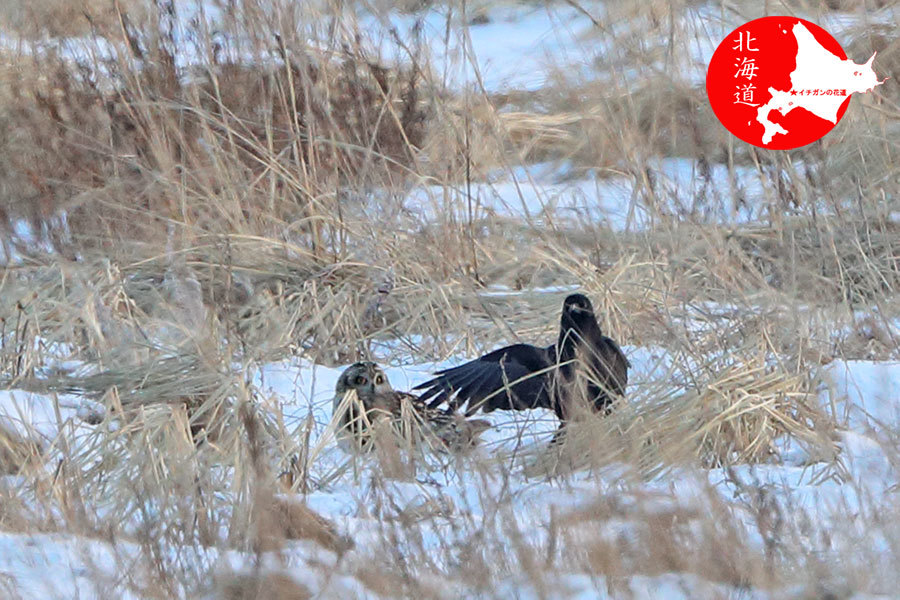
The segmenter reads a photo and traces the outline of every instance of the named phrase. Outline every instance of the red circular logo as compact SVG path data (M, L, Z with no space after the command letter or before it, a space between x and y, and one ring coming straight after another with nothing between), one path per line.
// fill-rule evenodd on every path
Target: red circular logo
M872 60L861 66L848 59L840 44L825 30L811 22L794 17L773 16L753 20L737 28L725 38L714 53L709 65L706 82L708 97L716 116L730 132L745 142L764 148L784 150L804 146L821 138L837 124L846 110L852 93L866 91L879 83L871 67Z

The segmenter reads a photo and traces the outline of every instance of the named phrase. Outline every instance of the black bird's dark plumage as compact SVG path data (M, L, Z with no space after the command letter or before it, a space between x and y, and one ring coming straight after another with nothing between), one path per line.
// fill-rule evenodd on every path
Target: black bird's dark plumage
M594 411L607 410L616 396L623 396L627 385L627 372L630 364L615 341L603 335L588 298L581 294L572 294L564 300L559 337L555 343L547 347L517 344L498 349L470 362L435 373L436 377L414 388L423 392L420 397L434 407L446 402L454 409L465 405L467 416L480 409L486 412L497 410L522 410L534 408L552 408L563 423L571 417L573 408L583 397Z

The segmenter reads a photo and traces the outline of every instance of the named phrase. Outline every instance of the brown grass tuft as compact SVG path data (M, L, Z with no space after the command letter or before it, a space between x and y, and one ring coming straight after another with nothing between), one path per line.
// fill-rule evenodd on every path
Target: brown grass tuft
M281 547L286 540L309 540L340 555L353 548L354 544L351 539L338 533L335 525L305 505L302 500L283 496L274 496L269 504L258 507L257 520L257 533L259 537L260 549L264 551L277 549Z
M257 575L249 574L231 574L220 577L215 594L213 598L217 600L306 600L313 597L312 592L293 578L285 573L266 573Z
M43 462L44 449L35 441L27 439L0 421L0 474L7 475L21 474L31 468L39 467Z

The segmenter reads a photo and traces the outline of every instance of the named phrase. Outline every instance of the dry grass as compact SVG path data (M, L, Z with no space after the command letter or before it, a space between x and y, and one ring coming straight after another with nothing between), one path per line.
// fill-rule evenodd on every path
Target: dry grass
M0 5L0 21L5 30L14 32L27 39L39 39L45 37L64 37L88 35L93 27L116 27L120 25L119 15L116 9L117 4L121 7L133 18L147 18L147 6L138 1L126 0L115 3L102 0L77 0L65 3L54 0L37 0L33 2L21 3L14 0L4 0Z
M22 470L39 465L42 461L43 450L39 444L0 422L0 474L19 474Z
M731 139L714 119L690 66L673 59L705 33L697 2L551 4L541 10L571 9L596 22L579 44L593 75L560 63L542 90L496 93L445 85L428 46L412 35L372 40L346 2L210 3L221 12L218 26L172 17L195 6L188 2L68 2L0 3L0 26L22 42L0 50L0 219L5 265L0 282L0 376L5 387L89 398L104 408L93 416L57 423L60 434L48 440L0 429L0 471L16 476L17 486L0 485L0 530L54 533L107 542L115 555L94 565L96 591L125 590L137 597L308 598L325 589L338 598L368 593L385 597L566 596L565 573L588 573L609 596L631 594L632 577L678 573L699 578L687 594L712 596L799 586L809 597L880 588L857 572L875 558L861 550L835 566L810 539L832 535L835 547L848 547L855 531L827 529L744 474L779 462L778 445L787 438L807 452L818 480L847 477L836 446L840 414L819 402L822 365L839 358L897 358L898 258L897 78L854 102L841 124L823 141L789 153L765 152ZM452 481L478 481L476 497L454 504L396 444L368 459L330 462L331 429L313 420L286 424L281 405L254 380L262 365L293 356L331 366L366 358L402 363L478 352L505 342L551 340L560 299L537 288L578 285L594 300L607 334L630 345L661 352L670 363L632 384L627 401L608 417L584 416L560 450L500 446L459 458L423 458ZM511 219L482 208L474 186L533 161L558 161L574 179L589 170L629 182L634 192L627 210L647 226L620 230L551 208L531 219ZM581 504L552 509L548 522L517 512L532 480L564 489L591 475L597 484ZM857 60L880 47L876 70L890 75L899 56L891 27L848 32L847 52ZM352 478L359 492L349 531L297 496L331 491ZM692 160L702 192L684 199L658 181L660 159ZM700 473L696 505L659 508L645 481L685 482ZM864 523L896 546L897 530L884 515L863 515ZM703 473L718 468L741 497L727 502ZM373 3L367 9L421 15L422 2ZM739 173L754 173L763 201L750 207ZM465 9L472 28L490 16L493 4L475 3ZM255 565L251 572L216 561L231 550ZM830 8L785 2L785 11L810 14ZM739 1L728 9L750 19L759 8ZM82 35L87 53L53 42ZM879 504L833 509L854 516ZM852 9L873 12L884 2L867 2ZM754 216L752 225L714 215ZM451 19L463 40L472 31ZM598 59L592 47L614 48Z
M294 580L288 574L278 574L268 573L261 575L233 574L221 578L215 598L219 600L306 600L313 597L312 593Z

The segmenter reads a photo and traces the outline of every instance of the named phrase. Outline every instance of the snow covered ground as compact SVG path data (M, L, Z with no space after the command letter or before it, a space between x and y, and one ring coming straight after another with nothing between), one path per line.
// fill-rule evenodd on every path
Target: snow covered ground
M787 442L774 463L725 469L671 471L648 480L616 465L561 477L530 477L527 468L472 470L439 457L427 468L421 464L414 480L381 480L373 458L356 458L355 468L334 479L335 468L349 459L330 437L312 466L311 480L329 473L329 482L308 494L307 505L336 523L356 544L340 566L333 555L309 542L294 542L286 552L287 571L326 597L364 596L367 592L352 573L383 548L384 534L398 514L417 514L417 544L441 566L452 570L446 545L463 542L473 529L497 532L512 525L530 547L549 551L558 520L602 509L609 512L581 533L587 538L613 540L625 555L638 551L645 540L647 521L661 515L684 514L690 527L703 528L693 521L725 506L745 542L763 549L769 541L755 516L763 489L773 506L808 524L803 541L791 540L826 562L837 560L855 544L870 544L874 568L887 568L896 555L884 531L871 528L870 516L893 505L898 479L896 447L891 445L900 413L900 364L840 360L829 366L821 399L835 404L848 419L837 442L843 477L820 478L824 466ZM73 589L83 598L97 597L115 578L115 569L124 560L136 560L142 549L130 543L111 544L70 535L4 533L0 539L0 578L25 598L71 597ZM342 369L317 366L301 360L266 365L256 379L269 410L281 413L289 429L300 430L311 413L316 423L312 446L328 429L334 385ZM89 428L77 419L78 398L61 397L58 413L51 397L15 391L4 393L0 409L4 423L58 445L60 435L73 442L90 437ZM638 574L616 582L620 593L628 591L638 597L690 598L708 594L747 597L783 597L792 590L744 590L685 571L649 576ZM551 414L491 414L494 425L478 452L483 456L502 454L512 467L524 464L507 451L517 442L535 450L546 444L556 424ZM568 591L563 597L616 596L606 578L592 575L585 565L560 564L543 584ZM386 368L389 377L396 389L407 389L454 361ZM219 567L250 565L251 556L211 549L192 551L190 561ZM534 581L522 574L510 573L495 591L499 596L542 597ZM656 363L644 349L627 348L638 383ZM438 597L456 597L471 591L461 579ZM332 565L327 570L302 568L310 560ZM18 486L17 478L6 477L3 486ZM466 522L465 531L454 529L454 522ZM282 564L273 555L269 569ZM108 574L110 580L98 579L98 572Z
M439 81L452 88L468 86L491 93L512 90L539 90L563 77L573 83L608 78L607 64L637 83L645 76L665 73L698 86L704 85L707 65L719 42L732 30L756 15L751 11L744 15L707 3L686 7L648 35L643 20L626 18L640 13L595 0L574 6L567 3L501 3L488 8L476 7L464 16L458 6L435 3L414 14L382 11L363 5L354 12L349 5L343 16L349 29L358 25L375 44L384 62L404 61L390 42L378 44L398 37L408 42L421 41L428 50L428 58ZM218 1L179 2L172 33L178 45L177 65L188 72L205 50L197 47L195 30L202 21L215 31L228 12ZM0 33L0 46L20 52L40 48L60 48L64 54L87 63L116 56L115 50L103 39L91 38L46 39L24 46L14 36ZM892 25L894 14L888 9L864 13L831 10L821 13L822 26L844 43L845 32L876 24ZM624 42L635 39L648 48L654 45L664 48L673 44L673 35L687 52L675 55L666 52L657 63L644 65L640 71L624 71L618 66L628 60ZM219 49L231 58L252 61L261 57L240 54L240 42ZM302 23L312 44L321 43L319 23ZM801 13L797 16L815 19L818 15ZM612 24L597 28L595 22Z
M655 183L652 190L636 188L634 176L607 176L591 172L572 178L566 165L538 164L497 173L486 182L474 183L471 187L475 218L497 217L522 220L540 226L550 218L559 224L588 222L618 231L642 229L654 224L656 215L648 214L646 206L655 204L657 213L675 217L690 217L700 222L717 223L749 222L762 219L771 182L756 169L736 167L732 175L724 165L713 165L704 176L696 160L675 158L662 160L650 170ZM406 198L405 207L423 222L433 221L436 216L447 212L449 206L466 206L458 200L466 197L463 188L448 197L446 186L414 188Z

